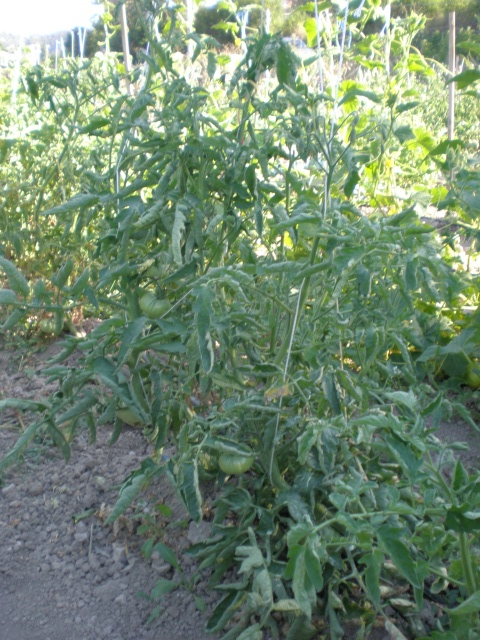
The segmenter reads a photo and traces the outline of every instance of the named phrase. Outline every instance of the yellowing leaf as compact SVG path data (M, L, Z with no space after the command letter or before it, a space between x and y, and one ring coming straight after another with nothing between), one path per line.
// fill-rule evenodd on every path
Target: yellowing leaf
M271 388L265 392L265 400L273 400L279 398L288 396L292 394L289 384L285 384L280 387Z

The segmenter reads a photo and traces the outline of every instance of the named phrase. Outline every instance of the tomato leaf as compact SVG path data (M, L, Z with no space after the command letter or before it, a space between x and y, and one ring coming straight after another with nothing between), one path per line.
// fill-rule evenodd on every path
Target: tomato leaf
M62 215L62 214L80 210L96 205L101 200L99 196L92 194L78 194L68 201L62 204L47 210L43 211L42 216L58 215Z
M24 298L28 297L30 292L29 284L23 275L13 263L5 258L0 256L0 266L5 273L9 282L11 289L16 293Z
M210 324L212 308L211 304L214 298L214 293L207 285L203 285L196 289L196 299L193 307L196 315L196 324L198 340L198 344L201 356L203 369L207 373L212 370L214 363L214 354L213 343L210 331Z
M417 588L421 588L421 583L418 577L415 563L412 558L411 552L401 537L403 533L402 529L383 524L377 531L378 538L381 545L385 551L391 558L394 564L399 571L408 581L413 586Z

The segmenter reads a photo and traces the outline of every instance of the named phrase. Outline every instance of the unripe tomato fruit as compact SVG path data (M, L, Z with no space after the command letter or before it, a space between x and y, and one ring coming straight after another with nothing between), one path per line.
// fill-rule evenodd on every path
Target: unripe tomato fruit
M151 319L159 318L169 311L171 306L167 299L157 299L153 293L147 292L140 297L139 302L140 308L144 315Z
M116 413L116 417L126 424L132 427L138 427L144 425L144 423L138 415L128 408L124 408L122 409L117 409Z
M254 456L244 456L232 454L225 454L220 455L218 462L220 468L226 475L240 475L246 472L253 464L255 459Z
M39 324L39 328L43 333L51 335L57 335L60 333L56 325L55 319L50 318L46 319L42 319Z
M468 385L473 388L476 389L480 388L480 363L473 362L468 366L466 374L465 379Z

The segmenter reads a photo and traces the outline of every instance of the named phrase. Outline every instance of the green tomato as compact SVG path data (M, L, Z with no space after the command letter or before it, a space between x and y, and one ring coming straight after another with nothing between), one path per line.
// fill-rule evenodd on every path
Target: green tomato
M61 331L59 331L56 323L54 318L49 318L47 319L42 319L39 324L40 331L46 334L53 335L58 335Z
M129 426L134 427L144 426L144 423L135 412L128 408L125 408L116 410L116 417Z
M167 299L157 299L153 293L148 292L143 294L139 300L139 306L144 315L151 319L159 318L169 311L171 306Z
M468 367L466 373L465 379L468 385L473 388L476 389L480 388L480 363L472 362Z
M246 472L253 464L255 459L254 456L245 456L233 454L224 454L219 457L218 463L221 470L228 475L240 475Z

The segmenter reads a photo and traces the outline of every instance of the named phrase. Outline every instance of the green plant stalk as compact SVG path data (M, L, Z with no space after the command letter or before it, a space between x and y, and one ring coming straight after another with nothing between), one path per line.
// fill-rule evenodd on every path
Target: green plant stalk
M465 532L459 532L459 536L458 536L463 573L465 580L465 585L469 596L476 592L477 586L474 571L471 560L471 555L469 549L469 543L468 534ZM455 496L443 477L434 465L429 453L430 464L426 466L434 474L447 495L452 504L455 502Z
M462 566L465 578L466 589L469 596L473 595L477 589L474 572L471 561L471 556L469 550L468 534L465 532L459 532L459 543L461 555Z
M285 383L287 375L290 357L295 331L308 294L311 279L308 275L302 282L298 296L295 315L294 319L290 314L289 321L289 326L278 354L275 360L275 364L280 364L286 355L283 379ZM269 471L270 480L275 487L286 490L289 486L280 474L274 446L273 446L270 458ZM313 243L310 255L310 264L314 263L321 237L317 235ZM277 421L275 429L277 435L280 421L280 412L277 416ZM279 408L281 408L283 398L280 398Z

